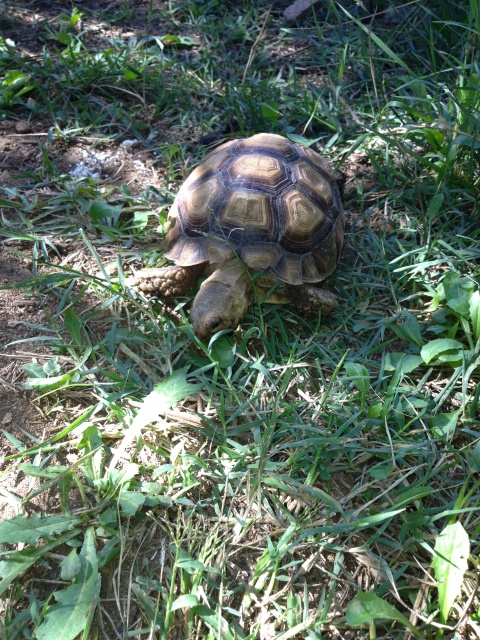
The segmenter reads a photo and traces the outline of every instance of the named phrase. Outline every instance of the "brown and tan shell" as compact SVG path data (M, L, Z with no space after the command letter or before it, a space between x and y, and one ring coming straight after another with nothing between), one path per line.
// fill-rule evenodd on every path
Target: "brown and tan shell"
M344 215L339 192L329 163L316 152L277 135L262 133L243 140L232 140L213 151L190 175L181 187L170 213L170 229L165 238L166 257L181 266L189 266L206 262L217 264L238 256L250 269L270 271L283 281L295 285L320 282L334 271L340 257L344 232Z

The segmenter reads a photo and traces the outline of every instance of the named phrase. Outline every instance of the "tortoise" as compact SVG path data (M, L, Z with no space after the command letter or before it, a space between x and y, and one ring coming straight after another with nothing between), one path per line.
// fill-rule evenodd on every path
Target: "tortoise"
M252 291L269 292L268 302L293 303L299 314L310 316L320 313L327 315L338 306L336 295L309 285L321 282L335 270L341 254L344 232L344 215L340 196L330 164L315 151L275 134L260 133L245 139L235 139L222 144L207 156L188 177L178 192L168 217L168 231L165 238L165 256L175 264L160 268L150 268L138 271L131 282L143 292L154 292L164 297L186 295L207 267L214 272L202 283L191 308L190 320L197 338L206 340L219 331L238 326L246 311ZM252 274L258 271L270 273L269 277L252 278ZM272 293L272 288L278 280L281 285Z

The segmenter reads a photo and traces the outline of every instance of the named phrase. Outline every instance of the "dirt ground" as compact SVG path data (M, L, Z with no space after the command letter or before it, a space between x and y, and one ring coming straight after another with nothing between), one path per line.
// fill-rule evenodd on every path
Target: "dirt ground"
M18 343L18 341L34 337L37 333L35 329L28 327L26 323L37 324L42 322L43 311L38 309L38 302L18 290L0 290L0 322L2 329L0 336L0 423L1 427L0 444L0 473L3 474L15 464L5 460L6 456L12 455L18 452L18 442L31 447L34 443L33 438L43 438L49 431L49 422L35 405L30 393L23 388L24 374L20 367L24 363L41 357L46 348L37 343ZM25 496L31 489L31 481L20 472L5 473L0 488L0 520L13 517L20 509L19 499ZM5 246L0 245L0 286L13 285L33 276L25 261L7 253Z
M48 341L35 339L42 335L40 327L47 324L45 311L54 312L56 301L12 287L33 277L31 242L7 241L0 244L0 401L0 522L22 512L21 500L35 488L36 482L17 469L16 462L4 458L17 454L20 447L27 447L51 436L55 431L60 418L58 410L46 415L34 392L25 389L26 375L21 366L33 362L43 362L51 357ZM34 174L43 163L41 144L59 172L77 176L89 176L103 180L110 185L127 185L135 195L148 184L158 187L162 179L155 167L156 159L150 150L140 147L126 136L122 143L106 142L93 147L92 140L78 138L73 142L57 141L46 145L51 121L0 120L0 187L13 189L25 183L25 173ZM73 8L70 1L22 0L0 12L0 36L13 40L26 55L39 56L45 44L45 29L40 26L64 12L68 16ZM136 0L134 9L121 25L109 28L104 21L96 22L98 3L85 0L78 9L85 14L80 26L86 29L93 44L113 35L128 37L146 28L149 1ZM43 493L28 504L28 510L54 513L59 499ZM28 195L40 198L53 195L44 187L38 187L30 177L31 189ZM4 226L15 219L15 212L8 208L0 207ZM65 259L79 260L74 247L65 240ZM105 247L105 258L109 261L111 251ZM150 23L150 28L160 28L159 24ZM111 9L123 4L112 2Z
M56 301L45 296L38 297L34 290L14 287L34 277L32 270L32 242L7 240L0 243L0 367L0 474L4 474L0 491L0 521L15 515L22 509L19 501L33 489L31 479L26 479L21 472L14 472L15 462L4 459L18 452L18 446L32 446L37 441L51 436L56 421L44 415L33 393L24 388L26 376L21 367L25 364L48 359L49 349L48 341L35 339L42 335L40 327L48 325L45 311L54 312ZM60 171L74 175L88 175L102 179L107 183L128 185L134 194L149 184L158 187L161 179L153 166L152 154L133 145L120 147L108 144L92 150L87 143L79 142L66 147L59 143L50 145L49 155ZM22 176L39 168L43 160L38 141L44 134L45 129L41 122L28 126L20 121L5 121L0 123L0 186L13 189L24 182ZM59 243L63 253L63 262L72 266L79 266L88 272L92 267L82 259L81 251L66 238ZM14 221L16 213L11 209L0 207L4 226ZM40 198L52 195L48 190L33 184L29 195ZM44 504L40 495L35 503L40 511L52 510L52 504ZM112 247L106 246L98 250L104 254L106 264L112 257Z

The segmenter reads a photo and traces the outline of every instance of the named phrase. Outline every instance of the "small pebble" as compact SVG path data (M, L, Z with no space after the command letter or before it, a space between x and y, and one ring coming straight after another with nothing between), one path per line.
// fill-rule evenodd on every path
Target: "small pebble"
M30 132L31 128L29 123L24 121L17 121L15 125L15 129L18 134L25 134Z
M3 425L7 425L11 423L12 421L12 414L11 412L7 412L3 418L1 424Z

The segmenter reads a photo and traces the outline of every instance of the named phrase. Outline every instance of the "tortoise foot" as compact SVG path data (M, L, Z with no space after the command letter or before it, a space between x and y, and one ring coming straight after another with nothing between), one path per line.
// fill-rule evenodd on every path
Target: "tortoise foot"
M336 295L328 291L310 286L305 285L296 287L292 286L290 290L291 301L298 311L299 315L303 315L307 317L314 317L321 311L322 317L327 317L335 310L339 307L339 302Z

